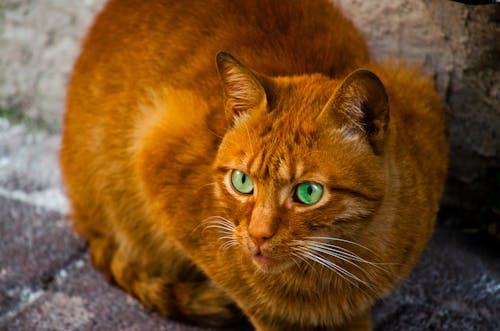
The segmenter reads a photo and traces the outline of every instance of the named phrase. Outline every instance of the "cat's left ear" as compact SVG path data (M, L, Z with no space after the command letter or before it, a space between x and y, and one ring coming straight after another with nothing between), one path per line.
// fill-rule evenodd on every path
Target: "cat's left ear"
M382 154L389 120L389 106L388 97L384 85L376 75L369 70L359 69L347 76L338 88L323 110L322 115L325 113L334 118L336 123L344 127L348 127L351 132L364 136L368 141L376 154Z
M222 51L217 54L216 58L217 68L222 81L224 96L224 105L227 117L232 121L236 117L244 112L258 108L267 109L267 99L265 90L256 75L228 53Z

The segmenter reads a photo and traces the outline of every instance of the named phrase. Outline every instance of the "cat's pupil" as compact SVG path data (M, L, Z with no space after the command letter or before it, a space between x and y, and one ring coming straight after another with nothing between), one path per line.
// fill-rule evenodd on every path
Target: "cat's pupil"
M313 192L313 188L312 185L308 185L307 191L310 196Z

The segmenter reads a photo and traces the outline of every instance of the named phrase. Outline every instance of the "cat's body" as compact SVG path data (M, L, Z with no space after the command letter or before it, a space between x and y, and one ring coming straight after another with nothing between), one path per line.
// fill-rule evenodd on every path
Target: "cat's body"
M89 241L93 263L121 286L163 314L201 324L216 325L234 322L241 308L258 330L369 329L372 299L384 295L411 270L431 234L445 177L447 153L442 109L431 82L417 70L395 65L380 66L370 62L364 41L349 22L325 1L115 1L109 2L89 33L70 82L61 155L62 168L76 227ZM221 49L229 52L258 73L249 70L225 52L215 56ZM362 67L373 71L355 71Z

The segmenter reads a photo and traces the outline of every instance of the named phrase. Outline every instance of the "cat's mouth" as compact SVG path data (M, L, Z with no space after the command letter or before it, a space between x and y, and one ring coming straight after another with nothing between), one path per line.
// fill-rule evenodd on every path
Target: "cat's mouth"
M282 269L278 267L282 264L275 258L274 258L259 251L259 252L253 254L252 256L252 260L254 264L259 270L272 273L275 269Z
M276 273L281 271L287 268L288 264L285 260L276 257L261 251L260 248L251 254L253 263L257 268L259 270L268 273Z
M283 254L283 250L269 242L257 244L249 238L247 236L243 246L247 256L251 262L256 268L259 271L267 273L278 273L289 267L293 263L290 258Z
M257 253L253 254L253 261L257 264L268 264L273 262L276 259L268 255L263 254L262 252L258 251Z

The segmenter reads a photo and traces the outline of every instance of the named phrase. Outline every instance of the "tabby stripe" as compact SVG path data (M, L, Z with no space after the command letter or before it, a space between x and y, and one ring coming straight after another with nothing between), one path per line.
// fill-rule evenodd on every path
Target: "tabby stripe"
M334 192L338 192L341 193L355 197L370 201L378 201L381 199L380 198L373 196L368 195L362 192L357 191L344 187L334 186L330 186L330 190Z

